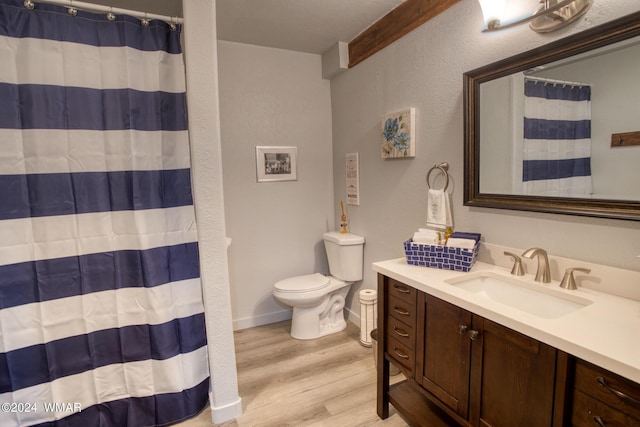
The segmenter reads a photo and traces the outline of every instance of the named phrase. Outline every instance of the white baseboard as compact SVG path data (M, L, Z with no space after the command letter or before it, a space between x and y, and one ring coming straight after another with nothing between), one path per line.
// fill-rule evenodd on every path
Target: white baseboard
M233 328L235 331L264 325L292 319L292 310L286 310L284 311L277 312L264 315L233 320ZM360 316L346 307L346 319L358 326L360 325Z
M258 316L239 319L233 320L233 327L234 331L239 330L255 327L278 322L291 319L292 317L292 310L286 310L278 312Z
M238 418L242 415L242 402L240 397L238 400L230 404L219 407L215 407L211 404L211 410L212 420L213 424L218 424ZM210 402L214 401L213 400L211 394L210 395Z
M345 308L347 316L346 315L347 320L353 323L358 326L360 326L360 316L352 311L348 308Z

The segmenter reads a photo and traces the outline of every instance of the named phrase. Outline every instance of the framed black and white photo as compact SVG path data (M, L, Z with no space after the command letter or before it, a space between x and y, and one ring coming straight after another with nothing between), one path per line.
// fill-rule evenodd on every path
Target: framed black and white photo
M256 146L256 170L258 182L285 181L297 180L297 147L275 146Z

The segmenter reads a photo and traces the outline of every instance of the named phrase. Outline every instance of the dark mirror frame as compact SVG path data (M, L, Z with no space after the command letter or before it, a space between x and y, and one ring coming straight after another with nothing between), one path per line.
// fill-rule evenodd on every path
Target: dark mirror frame
M486 82L579 54L640 35L640 11L543 46L468 72L463 75L464 85L463 95L464 105L464 206L471 206L542 212L610 218L640 221L640 201L633 201L516 195L480 193L479 179L480 173L480 85Z

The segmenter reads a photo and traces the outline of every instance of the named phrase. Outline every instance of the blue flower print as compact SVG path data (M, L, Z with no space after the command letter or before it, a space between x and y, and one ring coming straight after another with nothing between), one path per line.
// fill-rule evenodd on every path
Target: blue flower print
M395 137L394 141L394 145L397 150L401 151L405 151L409 149L409 145L410 137L404 132L402 132Z
M396 118L388 118L385 123L383 135L387 141L391 141L395 138L398 131L398 119Z

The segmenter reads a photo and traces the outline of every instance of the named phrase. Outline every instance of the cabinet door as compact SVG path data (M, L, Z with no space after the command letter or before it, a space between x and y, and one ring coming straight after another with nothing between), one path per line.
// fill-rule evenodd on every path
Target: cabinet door
M416 380L427 390L464 419L468 419L469 405L469 379L471 342L468 336L468 331L471 325L471 314L467 311L437 298L420 292L418 298L418 332L417 355Z
M473 315L473 330L479 332L473 344L472 356L471 403L472 410L470 422L473 426L500 427L532 427L551 426L553 415L555 369L556 363L556 349L479 316Z

